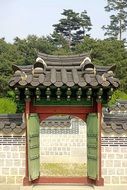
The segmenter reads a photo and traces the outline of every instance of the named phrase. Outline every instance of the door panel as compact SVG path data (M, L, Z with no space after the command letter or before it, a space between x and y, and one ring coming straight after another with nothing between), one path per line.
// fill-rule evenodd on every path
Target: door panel
M97 114L93 113L90 113L87 118L87 176L92 179L97 179L98 175L98 121Z
M39 140L40 128L39 119L37 114L30 114L30 115L27 122L27 129L28 133L27 137L28 143L28 162L29 180L34 180L38 178L40 174L40 157L39 153L40 155L39 144L40 146Z

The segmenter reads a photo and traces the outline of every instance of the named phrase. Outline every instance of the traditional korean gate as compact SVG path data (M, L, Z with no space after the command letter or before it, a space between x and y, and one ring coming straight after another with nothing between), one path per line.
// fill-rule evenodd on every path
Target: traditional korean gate
M98 114L96 113L92 113L95 109L97 113L102 111L98 109L99 108L76 106L78 107L72 106L61 106L63 107L57 106L36 106L30 105L30 102L27 102L26 107L26 114L29 113L29 115L27 125L28 150L28 170L29 182L36 184L53 183L71 183L90 184L90 183L102 185L104 181L100 177L100 161L99 157L100 151L100 144L98 140L99 138L100 140L100 134L99 130L100 126L100 122L98 118ZM54 113L54 109L56 114L69 114L77 116L85 121L86 121L87 127L87 177L43 177L39 176L40 172L40 168L39 149L39 124L38 115L41 122L43 120ZM24 184L28 185L28 183L24 182ZM36 111L36 113L32 113L35 111Z
M14 89L15 91L17 101L25 102L26 137L26 172L24 180L24 185L29 185L33 183L81 183L86 184L90 183L98 185L103 185L104 183L101 173L101 129L102 107L103 104L108 102L113 92L119 85L119 80L115 78L113 72L116 66L103 67L94 65L86 54L63 56L56 56L39 53L35 63L31 66L20 66L13 65L14 74L9 83L10 87ZM87 122L87 147L88 153L87 157L88 169L88 175L87 179L83 178L43 178L39 177L39 123L36 114L32 113L37 113L41 121L52 115L59 114L72 115L80 118Z

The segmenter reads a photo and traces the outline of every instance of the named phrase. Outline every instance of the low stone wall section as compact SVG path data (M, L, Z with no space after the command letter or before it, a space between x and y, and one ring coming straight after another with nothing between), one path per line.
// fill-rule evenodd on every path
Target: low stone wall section
M103 133L102 142L102 174L104 178L105 182L105 184L127 184L127 135L125 134L123 135L111 134L106 135L108 134Z
M22 181L25 174L25 135L20 136L10 135L8 136L0 135L0 184L22 184Z
M46 162L65 162L63 163L70 162L86 162L87 149L86 142L86 138L87 128L81 120L72 120L71 126L64 127L60 130L58 126L57 129L53 128L44 128L40 127L40 143L41 163ZM1 128L0 135L0 184L22 184L22 181L25 174L25 129L19 130L21 128L15 126L21 126L21 119L16 124L11 125L11 132L8 131L9 126L13 120L12 116L7 122L5 116L0 124L0 130ZM126 131L121 134L115 132L107 133L102 130L102 174L104 178L105 184L127 184L127 135ZM6 130L2 130L4 127ZM15 127L15 131L13 130Z

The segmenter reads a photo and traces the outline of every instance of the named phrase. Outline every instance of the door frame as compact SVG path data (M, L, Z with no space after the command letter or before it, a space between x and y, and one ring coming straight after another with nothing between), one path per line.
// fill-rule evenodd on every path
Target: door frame
M52 105L48 106L42 105L33 105L31 101L30 100L26 100L25 105L25 111L26 131L26 163L25 176L23 180L23 185L26 186L34 184L51 184L55 183L61 184L59 183L79 184L86 185L93 184L99 186L103 186L104 184L104 179L102 178L101 167L101 130L102 110L102 103L99 101L94 103L93 106L78 106L80 105L68 106L58 106ZM27 134L27 120L30 114L31 113L36 113L39 115L40 121L40 122L44 120L48 117L57 114L68 115L72 115L78 117L84 121L86 121L88 113L97 113L98 117L98 130L99 128L98 135L98 162L99 170L98 172L99 174L96 180L91 179L87 177L46 177L41 176L37 179L32 181L29 180L28 161L28 153Z

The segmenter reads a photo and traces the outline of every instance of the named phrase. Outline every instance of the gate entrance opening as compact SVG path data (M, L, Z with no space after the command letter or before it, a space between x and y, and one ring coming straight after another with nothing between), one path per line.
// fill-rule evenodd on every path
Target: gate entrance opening
M104 67L94 65L86 54L65 56L56 56L39 53L35 63L31 66L20 66L13 65L14 75L8 84L13 88L14 88L17 100L25 103L26 138L26 172L23 183L25 185L51 183L73 183L88 184L103 185L104 183L101 172L101 131L102 109L102 105L108 102L113 92L119 85L119 80L115 78L113 72L115 68L114 66ZM69 115L77 117L86 122L87 126L87 177L58 177L40 176L40 145L39 141L40 127L40 122L43 122L47 118L53 115Z
M47 119L40 123L40 176L67 177L82 177L87 176L87 130L86 123L82 120L76 117L68 115L54 115L56 116L48 117Z

